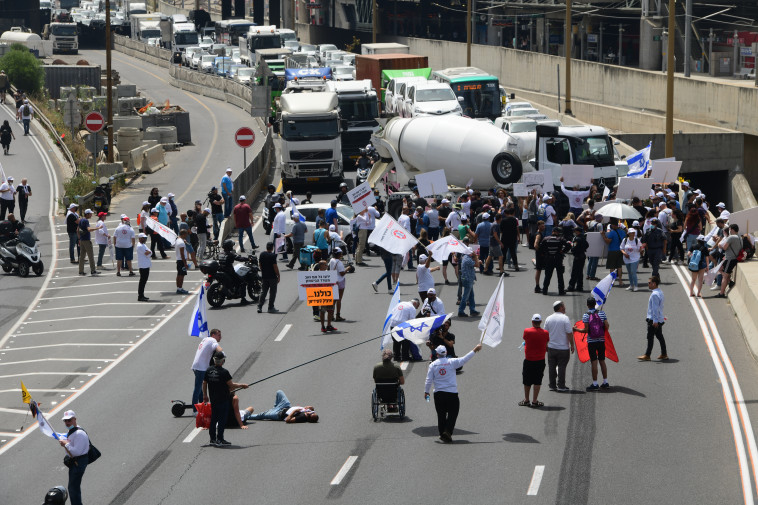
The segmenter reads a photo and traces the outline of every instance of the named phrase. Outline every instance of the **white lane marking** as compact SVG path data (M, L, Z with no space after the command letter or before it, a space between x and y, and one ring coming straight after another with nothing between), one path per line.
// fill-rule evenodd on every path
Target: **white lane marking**
M95 295L99 297L122 294L136 294L135 291L109 291L104 293L100 293L92 294L94 293L82 294L66 294L65 298L67 299L84 297L91 298ZM60 301L62 297L45 297L43 298L39 298L35 303L44 300L56 300ZM170 291L148 290L144 292L146 293L155 294L170 293ZM145 306L149 306L154 302L150 302ZM0 340L0 346L4 343ZM76 286L77 289L83 286ZM145 304L145 301L140 303Z
M120 224L121 221L119 220L106 220L105 222L106 224L110 223L114 224L116 223ZM65 223L56 225L54 226L58 227L64 227L68 225ZM67 232L64 232L60 233L56 233L59 235L66 235L67 237Z
M754 501L750 473L741 429L752 431L752 426L740 426L734 400L728 379L707 325L693 297L689 297L689 283L677 267L672 268L677 276L698 321L710 355L718 376L734 438L740 472L744 501L745 505L753 505Z
M5 408L0 408L0 412L8 413L23 414L27 414L31 411L27 408L23 409Z
M20 364L35 363L53 361L78 362L110 362L115 360L110 359L100 358L39 358L41 359L30 360L16 361L12 362L0 363L0 366L16 365ZM21 391L19 388L17 391Z
M159 323L134 345L110 363L100 374L93 377L78 390L73 391L75 393L82 393L86 391L120 363L126 359L133 352L164 326L172 317L180 312L182 308L188 305L195 300L195 296L189 296L181 304L173 309L170 316ZM9 442L0 448L0 457L4 454L36 429L39 423L33 423L19 436L15 439ZM65 410L79 396L74 394L68 396L65 400L58 404L53 409L48 412L48 416L53 416ZM18 394L21 389L17 389L13 393ZM198 293L194 292L190 294L195 295ZM65 391L70 394L72 391Z
M7 437L17 437L21 435L21 433L14 433L4 432L0 432L0 436Z
M154 315L109 315L87 316L83 316L71 318L64 318L48 320L29 320L24 324L50 323L54 323L62 321L72 321L90 319L131 319L154 318L161 318L166 316L156 314Z
M14 374L6 375L0 375L0 379L4 379L11 378L28 376L49 375L59 375L63 376L74 375L93 376L97 374L97 372L27 372L25 373ZM9 364L14 364L12 363L6 363Z
M54 232L55 226L54 216L55 212L55 205L58 200L58 182L57 175L50 159L35 137L31 136L32 145L34 146L41 158L47 170L50 195L48 211L48 217L50 229L50 233L52 240L51 245L52 251L57 249L58 240ZM52 255L52 263L49 268L40 288L35 297L24 312L7 332L0 341L1 348L18 328L22 325L33 309L40 301L56 269L57 263L57 255ZM6 112L13 117L9 109L6 108Z
M139 282L136 278L135 280L126 280L110 282L105 282L97 284L76 285L70 286L48 287L47 290L63 290L75 288L77 289L86 288L95 288L100 286L104 286L116 284L124 284L133 283L137 284ZM149 280L150 284L159 283L168 283L175 284L176 280ZM90 293L89 296L98 295L108 293ZM83 276L77 276L75 277L71 277L71 279L81 278ZM66 279L64 278L56 278L56 281ZM200 279L194 282L201 282Z
M40 308L36 308L33 312L51 311L58 310L67 310L83 308L89 309L93 307L102 306L119 305L117 306L131 305L146 306L146 302L104 302L100 303L60 307ZM150 305L177 305L181 302L163 302L158 301L154 302L150 302Z
M286 324L283 328L279 334L275 339L275 342L278 342L282 340L286 334L291 328L293 324Z
M545 466L543 465L537 465L534 470L530 484L526 494L529 496L534 496L538 494L538 492L544 472Z
M400 368L400 369L404 371L407 370L409 363L410 362L405 361L401 363Z
M59 330L54 330L42 332L30 332L18 333L13 336L18 337L36 335L40 335L61 333L70 332L103 332L103 333L115 331L148 331L148 328L110 328L106 329L100 328L96 329L72 328L71 329Z
M80 391L74 388L68 389L28 389L29 392L48 393L68 393ZM5 390L0 390L0 393L10 393L17 394L22 391L19 389L7 389Z
M0 355L4 354L9 351L33 350L42 348L61 347L88 346L106 346L125 347L133 345L133 343L61 343L57 344L49 344L36 346L32 346L12 348L7 347L0 350Z
M188 443L192 442L195 437L204 429L196 426L183 441L183 443Z
M338 472L332 480L330 485L339 485L350 470L357 460L359 456L349 456L346 461Z

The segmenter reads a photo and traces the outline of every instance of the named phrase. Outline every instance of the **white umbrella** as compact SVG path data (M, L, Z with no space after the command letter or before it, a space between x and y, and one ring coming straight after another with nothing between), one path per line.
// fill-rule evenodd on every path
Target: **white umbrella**
M437 262L441 262L447 259L451 253L471 254L473 251L467 246L457 239L450 235L447 236L432 243L426 247L427 250Z
M639 219L642 217L636 209L628 205L621 203L610 203L605 205L600 209L595 212L605 217L623 219Z

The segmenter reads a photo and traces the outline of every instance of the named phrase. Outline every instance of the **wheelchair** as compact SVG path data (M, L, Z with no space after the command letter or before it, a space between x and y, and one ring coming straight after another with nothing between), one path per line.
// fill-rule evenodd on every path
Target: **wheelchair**
M405 395L403 390L397 381L392 382L376 382L372 395L372 414L374 421L382 419L387 415L396 415L401 421L405 416Z

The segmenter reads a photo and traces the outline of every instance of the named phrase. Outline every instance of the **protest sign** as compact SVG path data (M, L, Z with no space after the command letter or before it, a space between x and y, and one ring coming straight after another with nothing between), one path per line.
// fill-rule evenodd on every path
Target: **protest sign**
M307 306L317 306L332 305L335 299L334 290L334 286L327 286L323 287L306 287Z
M514 183L512 188L513 192L513 196L518 197L527 197L528 193L526 185L523 183Z
M428 197L444 193L448 188L444 170L436 170L434 171L419 174L415 177L420 197Z
M298 271L298 290L299 300L304 301L308 301L308 289L313 288L332 288L337 282L337 271L324 270L326 271ZM333 299L339 299L339 290L332 290Z
M591 186L594 173L594 166L590 165L573 165L565 164L561 166L563 182L564 186L568 189L576 187L585 188Z
M534 189L543 194L552 191L552 174L549 172L544 172L536 171L534 172L528 172L523 174L523 182L525 185L528 192L530 192Z

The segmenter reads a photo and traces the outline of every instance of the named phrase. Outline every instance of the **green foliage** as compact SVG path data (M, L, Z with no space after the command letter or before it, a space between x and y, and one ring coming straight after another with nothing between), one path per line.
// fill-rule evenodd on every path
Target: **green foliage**
M354 36L352 37L352 41L350 44L346 44L345 46L345 50L349 52L355 52L359 48L361 44L361 40Z
M34 94L40 92L44 84L44 72L40 61L29 51L27 47L19 43L14 43L9 50L0 60L0 68L4 69L9 78L10 82L17 88L29 94Z
M72 202L76 201L76 197L85 195L91 191L97 186L93 182L93 177L91 167L88 167L80 165L79 167L80 171L80 175L64 181L64 194L70 198ZM83 169L88 168L89 173L83 173Z

